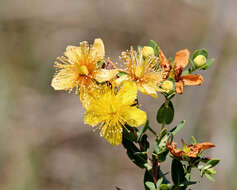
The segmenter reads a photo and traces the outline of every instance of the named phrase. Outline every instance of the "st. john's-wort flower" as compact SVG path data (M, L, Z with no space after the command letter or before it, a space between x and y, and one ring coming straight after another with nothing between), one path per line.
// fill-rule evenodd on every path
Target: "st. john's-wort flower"
M182 75L182 73L185 67L188 65L189 61L189 56L190 54L188 50L186 49L178 51L174 60L174 64L167 59L164 54L162 50L159 47L159 56L158 54L159 59L163 72L163 79L172 78L175 80L176 84L176 93L181 94L183 93L183 88L184 86L195 85L201 85L203 82L203 78L201 75L193 74L188 74Z
M198 156L201 151L209 149L213 147L215 147L215 145L209 142L206 142L193 145L186 145L183 139L182 138L183 149L179 149L178 150L177 145L174 141L171 145L169 141L167 143L167 147L172 155L181 159L182 159L183 156L186 156L192 158L196 158Z
M100 39L95 39L94 43L91 47L86 41L80 43L80 47L74 46L68 46L63 56L59 57L55 63L55 68L56 66L57 71L52 81L51 86L56 90L67 90L72 91L74 88L79 89L83 88L92 87L95 85L95 81L102 82L107 81L113 78L117 73L117 69L110 70L102 69L98 67L97 63L103 59L104 59L105 53L103 41Z
M122 52L122 56L121 58L126 67L124 71L126 74L117 79L115 83L120 84L124 81L134 81L137 86L138 90L144 94L147 94L152 96L156 98L157 96L157 91L159 91L159 87L158 87L162 79L162 74L161 70L158 66L158 58L154 55L154 51L153 50L153 55L151 49L154 50L150 47L146 47L143 49L138 47L138 51L133 50L133 48L125 52Z
M146 122L147 117L145 112L137 108L134 104L136 102L137 94L137 88L135 83L129 81L125 81L119 90L110 86L109 87L105 85L100 89L98 88L93 92L88 92L84 94L88 96L82 99L82 103L86 110L86 113L84 119L85 124L89 124L93 127L97 126L100 131L100 135L104 137L108 142L114 145L119 145L122 140L122 135L123 127L127 124L132 127L138 127Z

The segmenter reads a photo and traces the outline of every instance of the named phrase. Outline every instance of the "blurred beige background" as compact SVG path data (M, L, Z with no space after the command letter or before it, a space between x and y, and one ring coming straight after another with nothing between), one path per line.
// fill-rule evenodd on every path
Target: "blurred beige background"
M184 95L175 97L175 102L176 111L174 125L183 119L187 119L186 130L182 134L187 142L190 135L195 135L200 141L209 140L218 146L211 151L211 156L221 158L221 164L217 167L216 184L205 179L200 183L191 188L195 190L201 189L216 190L235 190L237 186L236 178L237 172L237 95L237 69L236 65L237 35L237 1L232 0L104 0L1 0L0 13L0 177L0 190L90 190L94 189L105 190L115 189L115 184L125 190L143 190L143 170L136 168L127 157L122 147L114 147L109 144L97 134L92 132L91 128L83 124L83 111L78 97L62 92L56 92L49 86L54 72L53 64L57 56L61 56L67 45L79 45L80 41L87 40L91 42L97 37L101 37L104 41L107 55L113 60L119 62L120 51L128 49L130 45L145 45L151 39L157 41L167 55L174 56L176 51L187 47L192 51L198 48L207 48L211 57L215 57L215 63L207 72L203 72L205 79L204 85L200 87L186 88ZM156 110L163 100L162 98L156 99L146 96L140 96L142 109L146 110L154 128L159 129L155 121ZM164 171L169 171L168 166L163 166ZM179 141L181 134L175 140Z

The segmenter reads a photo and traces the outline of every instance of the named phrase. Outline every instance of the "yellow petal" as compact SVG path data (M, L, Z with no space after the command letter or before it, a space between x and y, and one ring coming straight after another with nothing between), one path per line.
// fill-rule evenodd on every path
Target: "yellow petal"
M119 87L117 86L119 86L125 81L129 80L129 76L125 74L126 75L123 75L114 81L115 86Z
M108 70L104 69L101 69L95 72L95 77L94 75L95 80L96 80L101 83L102 82L109 81L114 78L117 74L118 73L117 69Z
M82 105L86 110L90 110L94 111L94 106L99 105L96 103L98 98L102 95L108 94L110 92L110 88L106 85L97 85L94 83L92 83L88 88L81 86L80 89L80 98Z
M55 75L51 83L51 86L56 90L68 90L73 89L76 85L77 87L77 78L78 74L73 67L69 66L69 67L62 69Z
M65 53L64 53L67 58L68 56L69 62L73 64L78 63L78 59L81 55L81 48L76 46L67 46L66 51Z
M131 81L125 81L123 84L123 85L119 90L116 96L117 98L121 100L121 104L132 105L134 103L137 96L137 87L135 82Z
M116 123L117 124L107 125L103 126L100 132L100 135L104 137L107 141L113 145L117 146L118 145L122 142L122 127L121 125Z
M136 107L130 107L125 110L124 109L124 113L123 116L126 121L130 126L137 127L145 123L147 119L147 117L146 112L145 112L141 110Z
M103 121L103 117L100 116L95 114L93 111L87 111L84 117L84 123L89 125L93 127L98 125Z
M94 42L93 47L94 47L98 57L103 58L105 55L105 51L104 44L102 40L103 39L97 38L99 39L95 39Z
M138 90L144 94L154 96L152 97L156 98L158 97L157 92L158 88L154 82L154 84L152 83L148 83L146 84L142 84L138 85Z

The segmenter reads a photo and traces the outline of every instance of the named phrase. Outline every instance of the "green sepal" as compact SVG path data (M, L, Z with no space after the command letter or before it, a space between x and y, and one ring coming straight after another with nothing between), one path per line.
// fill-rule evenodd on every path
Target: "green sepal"
M117 77L120 77L124 75L129 75L125 72L121 71L119 71L117 75L119 76Z
M176 92L176 81L172 78L170 77L165 80L161 82L159 87L162 89L162 84L167 80L172 82L173 84L173 89L170 90L166 92L162 92L162 94L167 98L165 99L170 100L175 96Z
M214 63L214 59L212 58L208 59L207 59L206 63L197 69L207 70L205 69L207 69Z
M179 160L175 159L172 160L171 170L171 174L173 182L175 185L179 185L185 182L185 174L184 170L183 165Z
M157 43L155 42L156 41L150 40L148 45L153 48L155 56L157 57L159 53L159 49Z
M105 59L101 59L101 60L97 62L97 68L102 68L103 64L105 63Z
M184 120L182 121L176 126L172 129L171 130L170 132L173 134L174 137L184 126L186 121Z
M168 102L163 103L159 109L157 113L157 122L161 124L169 124L173 121L174 115L174 108L172 102L168 100Z
M197 55L202 55L206 57L207 59L208 57L208 53L206 49L198 49L200 50L195 50L192 55L192 60L196 58L195 57L199 56Z
M189 69L185 69L182 73L181 77L182 76L189 74L190 74L190 73Z
M116 188L115 186L116 190L122 190L122 189L116 186Z

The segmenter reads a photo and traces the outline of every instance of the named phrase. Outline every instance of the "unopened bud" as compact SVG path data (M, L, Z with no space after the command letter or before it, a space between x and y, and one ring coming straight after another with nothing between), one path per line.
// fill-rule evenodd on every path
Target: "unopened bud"
M195 66L199 67L205 64L206 62L206 57L203 55L197 55L199 56L195 57L194 61L193 59Z
M146 57L150 56L154 56L154 49L152 47L148 46L144 46L142 52L143 56Z
M166 80L161 84L161 88L167 92L168 92L174 89L174 85L172 81L168 80Z

